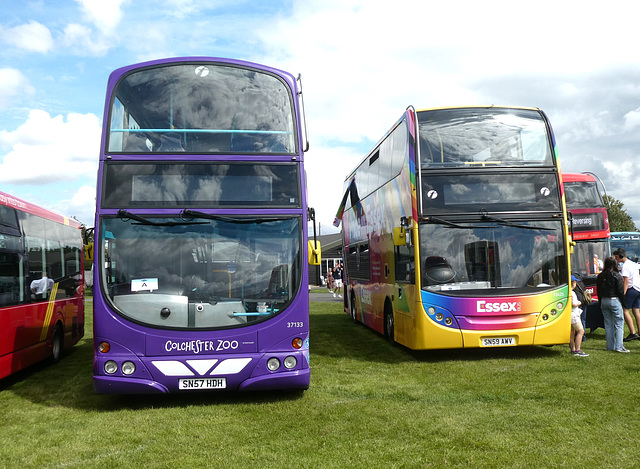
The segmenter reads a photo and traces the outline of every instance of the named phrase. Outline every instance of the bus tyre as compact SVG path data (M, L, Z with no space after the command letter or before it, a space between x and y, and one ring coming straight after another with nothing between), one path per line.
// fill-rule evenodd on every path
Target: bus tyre
M394 334L394 318L392 309L387 302L385 306L384 325L384 330L385 336L391 345L395 345Z
M64 336L62 327L60 323L57 323L54 330L52 341L52 348L51 363L57 363L61 358L64 345Z

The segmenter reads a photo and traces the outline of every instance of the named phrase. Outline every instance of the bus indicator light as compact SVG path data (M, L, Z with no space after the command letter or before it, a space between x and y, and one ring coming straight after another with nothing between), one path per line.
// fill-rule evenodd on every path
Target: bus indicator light
M292 344L293 348L298 349L300 349L303 345L303 341L301 338L297 337L294 340L293 338Z
M105 341L101 342L100 343L98 348L101 353L105 353L109 352L110 348L110 344L107 342L103 342Z

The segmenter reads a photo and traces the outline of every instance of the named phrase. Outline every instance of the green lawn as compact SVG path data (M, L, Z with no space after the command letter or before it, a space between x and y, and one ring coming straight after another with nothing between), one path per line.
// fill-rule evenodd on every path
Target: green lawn
M229 468L323 468L336 467L383 468L464 467L570 467L636 467L640 465L639 404L640 341L630 344L631 354L604 352L604 330L595 332L582 348L592 355L587 358L571 357L568 347L420 352L389 346L382 336L355 324L342 312L340 303L312 303L311 320L312 381L309 391L238 394L207 393L160 396L100 396L93 393L91 375L92 351L90 321L87 336L55 366L39 365L0 382L0 467L33 468L137 467L178 468L220 467Z

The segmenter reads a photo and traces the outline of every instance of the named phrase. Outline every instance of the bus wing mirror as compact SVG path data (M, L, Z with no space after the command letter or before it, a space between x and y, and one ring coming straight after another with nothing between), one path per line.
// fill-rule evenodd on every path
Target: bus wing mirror
M94 242L90 242L84 246L85 256L85 262L89 263L93 263L94 253Z
M320 265L321 261L321 246L319 241L309 240L308 243L308 261L309 265Z
M394 245L397 246L402 246L406 245L406 230L404 226L399 226L401 227L394 227L393 230L393 237Z

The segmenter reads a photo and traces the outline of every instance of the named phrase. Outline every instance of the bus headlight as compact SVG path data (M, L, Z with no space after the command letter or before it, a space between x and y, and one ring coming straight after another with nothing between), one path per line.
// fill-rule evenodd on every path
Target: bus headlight
M287 356L284 361L284 364L285 368L290 369L294 369L297 364L297 359L293 356Z
M280 362L278 358L272 357L267 362L267 368L271 371L275 371L279 369L280 367Z
M121 369L123 374L128 375L130 375L134 373L136 368L134 363L130 361L127 361L122 364L122 368Z
M109 374L113 374L117 371L118 367L117 363L114 361L110 360L106 362L105 361L104 368L105 373Z

